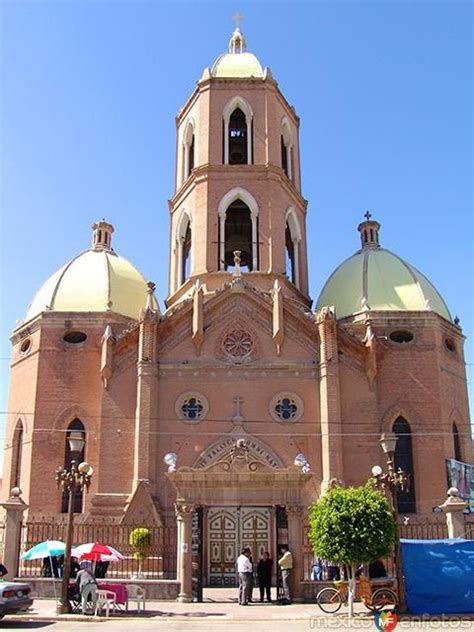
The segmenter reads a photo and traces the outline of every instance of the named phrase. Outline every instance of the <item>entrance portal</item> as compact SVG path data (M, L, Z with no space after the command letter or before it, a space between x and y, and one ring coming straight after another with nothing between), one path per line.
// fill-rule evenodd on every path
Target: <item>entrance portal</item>
M255 565L265 551L270 551L271 535L270 536L271 510L267 507L213 507L208 510L208 586L237 586L237 558L242 547L250 547Z

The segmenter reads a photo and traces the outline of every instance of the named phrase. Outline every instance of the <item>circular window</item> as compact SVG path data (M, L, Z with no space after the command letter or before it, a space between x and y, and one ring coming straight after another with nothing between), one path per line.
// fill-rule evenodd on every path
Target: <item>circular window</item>
M202 394L191 392L192 393L187 393L178 398L175 408L178 417L184 421L191 423L196 423L202 420L206 415L208 411L208 403L206 398Z
M87 337L87 335L83 332L76 331L72 331L65 334L64 333L63 339L66 343L73 344L78 344L86 341Z
M301 398L292 393L280 393L273 398L270 405L270 413L275 420L285 422L295 422L301 417L303 410L303 404Z
M251 356L254 349L254 342L250 334L242 329L235 329L226 335L222 343L222 347L225 354L230 358L241 361L247 359Z
M390 340L396 343L400 344L412 342L414 338L413 334L409 331L405 330L399 330L389 333Z
M30 351L31 345L32 343L30 338L27 338L21 343L20 348L20 352L24 354L28 353L29 349Z
M446 338L444 342L445 344L446 349L451 352L454 353L456 352L456 346L454 341L450 338Z

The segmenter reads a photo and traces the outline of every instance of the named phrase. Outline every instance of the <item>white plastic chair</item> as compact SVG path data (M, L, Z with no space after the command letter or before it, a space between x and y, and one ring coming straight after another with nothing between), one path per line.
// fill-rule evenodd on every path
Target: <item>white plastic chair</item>
M95 612L96 617L100 612L101 610L105 610L105 616L108 617L111 609L113 614L115 613L116 603L116 597L115 593L111 591L103 590L99 589L97 592L97 602Z
M145 590L137 584L127 584L127 591L128 599L137 600L137 612L140 612L140 609L145 612L146 606L145 598L146 596ZM127 610L128 608L128 602L127 604Z

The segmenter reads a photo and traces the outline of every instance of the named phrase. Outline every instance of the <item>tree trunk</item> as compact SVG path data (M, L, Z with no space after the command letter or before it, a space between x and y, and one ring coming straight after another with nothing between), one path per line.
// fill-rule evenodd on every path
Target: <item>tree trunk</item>
M352 618L354 613L354 604L356 589L356 573L357 565L348 565L347 567L349 575L348 590L348 602L349 618Z

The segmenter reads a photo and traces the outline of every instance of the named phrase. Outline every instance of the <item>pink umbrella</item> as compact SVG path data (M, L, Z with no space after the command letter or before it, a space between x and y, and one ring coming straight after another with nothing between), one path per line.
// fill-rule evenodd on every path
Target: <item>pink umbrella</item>
M71 554L74 557L87 560L98 561L119 561L124 559L122 554L111 546L99 543L89 543L80 545L72 549Z

